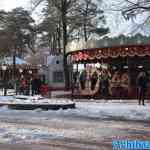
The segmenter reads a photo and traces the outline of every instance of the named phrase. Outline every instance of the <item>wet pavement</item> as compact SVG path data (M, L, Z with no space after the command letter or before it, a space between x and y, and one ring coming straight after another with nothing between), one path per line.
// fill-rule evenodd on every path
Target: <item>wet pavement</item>
M38 115L31 117L27 115L20 115L18 111L18 116L10 116L4 114L0 114L0 150L108 150L113 148L111 144L112 140L117 139L128 139L150 140L150 131L149 122L135 121L129 121L125 120L120 121L111 119L112 120L106 120L94 118L89 118L83 117L85 118L75 117L57 117L53 116L45 118L45 117L38 117Z

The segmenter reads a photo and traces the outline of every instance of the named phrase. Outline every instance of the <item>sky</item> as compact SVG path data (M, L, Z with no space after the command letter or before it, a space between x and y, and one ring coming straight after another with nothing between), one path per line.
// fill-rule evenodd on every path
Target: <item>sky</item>
M128 35L128 34L132 33L132 30L134 30L140 21L141 20L144 18L144 15L141 16L140 19L139 19L133 23L133 20L126 21L122 16L120 12L116 12L106 11L105 15L107 19L106 20L111 32L109 35L109 36L113 37L123 33ZM33 0L0 0L0 9L4 9L4 10L8 11L16 7L20 7L21 6L25 8L30 10L31 8L31 4L29 3ZM105 2L104 8L109 10L110 7L119 1L122 1L120 0L108 0L103 2ZM38 8L34 13L32 16L33 16L35 20L36 18L36 22L40 22L38 21L42 20L39 11L40 13L41 8ZM140 29L139 33L140 32L144 34L148 32L149 35L150 33L150 29L148 28L142 28L144 29Z
M8 11L16 7L18 7L23 6L27 8L28 7L30 6L28 4L30 0L0 0L0 9L6 9L4 10Z
M146 25L143 25L143 24L150 14L145 12L137 16L136 17L129 20L124 20L126 19L122 16L121 11L111 11L114 10L119 9L125 6L126 6L126 4L125 0L103 0L103 6L106 18L107 18L106 21L111 31L110 36L111 37L117 36L121 34L127 35L128 36L132 36L136 34L136 33L140 33L144 35L149 36L150 34L150 26Z
M17 7L22 7L28 10L31 10L32 8L31 1L33 0L0 0L0 9L4 9L5 11L9 11ZM41 11L42 7L38 7L38 9L36 9L32 15L32 17L36 20L37 24L41 19L42 18L40 13L39 12Z

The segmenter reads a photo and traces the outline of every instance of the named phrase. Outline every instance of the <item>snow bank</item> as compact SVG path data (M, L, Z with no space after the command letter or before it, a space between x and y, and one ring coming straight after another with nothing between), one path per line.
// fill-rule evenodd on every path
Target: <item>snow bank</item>
M41 104L43 105L46 104L44 105L49 104L54 104L58 105L61 104L59 105L67 104L71 104L75 103L68 99L55 99L45 98L40 95L30 96L18 95L16 96L0 96L0 103L7 103L12 104L10 103L17 104Z
M114 103L110 101L106 102L97 102L91 101L89 102L76 102L76 109L71 109L63 110L61 109L57 111L52 110L46 111L39 109L32 111L26 111L10 110L6 107L4 107L0 108L0 113L3 114L3 113L8 115L15 116L19 115L35 117L44 117L48 119L50 118L61 117L69 117L73 118L74 117L78 117L100 119L115 119L140 120L144 121L145 120L149 121L150 119L150 104L148 103L144 106L140 105L140 106L135 103L121 103L123 102L118 103ZM28 104L26 103L33 104L58 104L75 103L67 99L53 99L55 98L49 99L45 99L39 96L32 97L23 97L26 99L19 99L19 95L18 98L14 99L14 97L5 97L9 99L4 101L6 102L19 103L23 103ZM0 101L4 98L4 97L0 97Z
M120 118L124 119L139 120L149 120L150 118L150 106L149 104L145 106L140 106L136 104L132 104L118 103L91 103L93 104L87 103L79 103L77 104L78 112L76 113L81 114L84 116L92 117L103 118Z
M46 115L44 116L57 115L55 116L72 117L85 117L96 119L118 119L134 120L149 121L150 119L150 106L149 104L145 106L140 106L136 104L115 103L97 103L91 102L87 103L83 102L77 102L76 105L76 109L72 109L64 110L53 111L49 110L48 112L44 112L42 113Z

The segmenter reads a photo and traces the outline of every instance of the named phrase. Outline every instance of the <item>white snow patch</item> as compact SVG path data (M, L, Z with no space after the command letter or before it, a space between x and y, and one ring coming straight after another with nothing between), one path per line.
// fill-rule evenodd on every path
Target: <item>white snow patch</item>
M5 101L3 98L5 97L0 97L0 102L3 103L8 103L31 104L59 104L68 104L75 103L76 105L76 109L71 109L63 110L61 109L57 111L52 110L46 111L39 109L31 111L23 110L25 111L11 110L10 110L6 107L1 107L0 109L0 113L9 116L9 115L14 117L18 116L22 116L24 117L29 116L35 118L33 117L40 119L40 117L45 117L45 119L48 119L56 117L62 117L60 118L67 117L72 117L70 118L77 117L85 117L97 119L111 119L115 118L117 119L138 120L145 120L149 121L150 119L150 103L146 103L146 106L138 105L136 100L134 103L124 103L122 102L126 100L112 101L104 101L100 100L95 102L94 100L89 100L89 102L74 102L68 99L58 99L54 98L50 99L41 98L40 96L36 96L34 97L23 97L27 99L14 99L14 97L6 97Z
M45 98L40 95L30 96L20 95L16 95L18 96L0 96L0 103L5 104L9 103L9 104L13 103L14 104L33 104L37 105L35 104L40 104L44 105L45 103L45 105L50 104L55 104L57 105L62 104L60 105L67 104L71 104L75 103L68 99L57 99Z
M117 103L106 103L82 102L77 102L76 105L76 109L71 109L54 111L50 110L47 112L41 112L46 116L51 116L55 115L63 117L86 117L98 119L107 119L112 118L121 119L119 118L130 120L145 120L149 121L150 117L150 104L148 104L145 106L139 106L136 104Z

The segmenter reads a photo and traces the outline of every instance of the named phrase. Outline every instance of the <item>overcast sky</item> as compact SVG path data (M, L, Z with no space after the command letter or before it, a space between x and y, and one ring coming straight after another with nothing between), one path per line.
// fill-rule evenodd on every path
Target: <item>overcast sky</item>
M123 33L127 33L131 31L130 30L135 27L135 24L132 23L131 20L127 22L128 21L125 21L120 13L116 12L106 12L107 21L108 25L111 30L111 32L110 36L116 36ZM26 9L31 9L31 5L30 4L31 0L0 0L0 9L4 9L4 10L8 11L14 8L22 6L23 7ZM40 10L43 8L39 8L34 12L33 16L37 21L38 22L40 21L42 17L40 19ZM106 3L105 8L110 8L108 7L112 6L113 2L116 2L117 0L108 0L104 2ZM121 0L118 0L119 1ZM138 21L139 23L139 20Z
M28 5L30 0L0 0L0 9L4 9L7 10L7 11L12 9L16 7L23 6L27 8L28 7L30 6Z
M31 1L33 0L0 0L0 9L5 9L3 10L9 11L17 7L22 7L28 10L31 10ZM42 18L41 15L40 11L42 10L42 7L38 7L34 12L32 15L32 17L37 21L35 22L39 22L41 19Z

